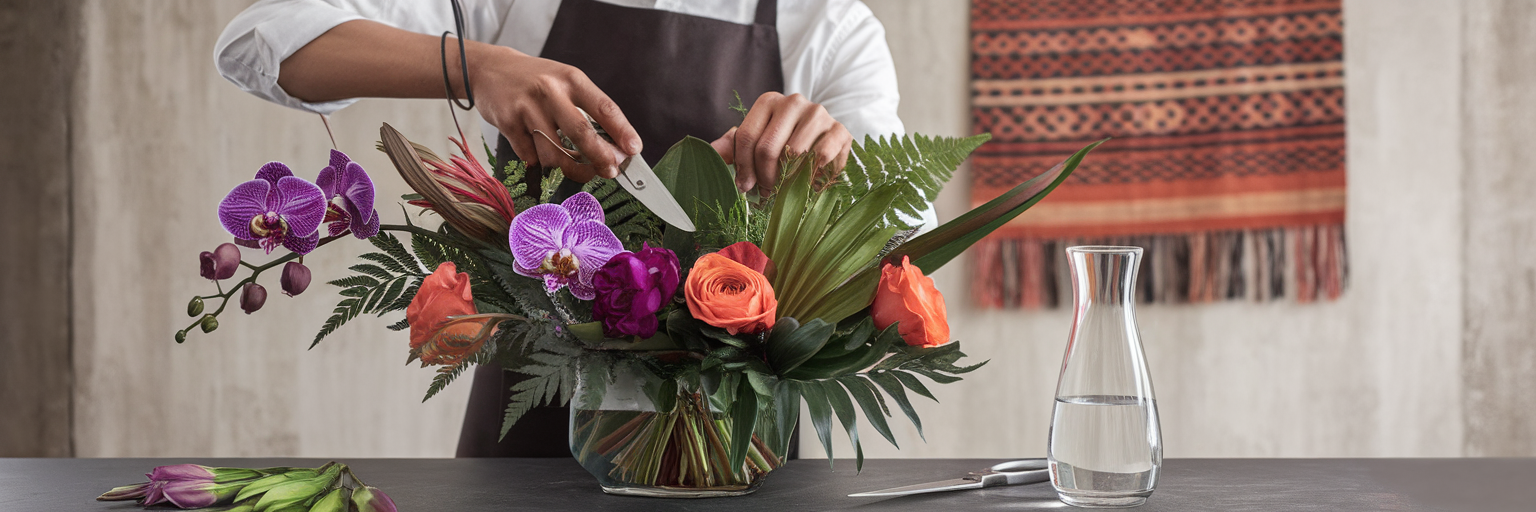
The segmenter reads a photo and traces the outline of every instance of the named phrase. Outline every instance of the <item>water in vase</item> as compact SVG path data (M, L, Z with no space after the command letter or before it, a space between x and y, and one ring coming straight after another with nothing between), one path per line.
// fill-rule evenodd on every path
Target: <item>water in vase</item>
M1062 493L1081 496L1090 503L1095 496L1143 497L1154 489L1161 462L1160 436L1147 434L1157 432L1157 414L1153 400L1124 396L1091 395L1057 398L1051 431L1075 432L1081 435L1063 436L1053 435L1049 447L1053 482Z

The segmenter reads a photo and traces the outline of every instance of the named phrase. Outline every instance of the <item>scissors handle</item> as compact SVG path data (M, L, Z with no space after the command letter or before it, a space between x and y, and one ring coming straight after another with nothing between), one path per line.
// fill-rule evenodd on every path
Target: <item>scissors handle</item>
M980 472L972 473L969 478L980 482L983 487L990 487L1006 485L1019 485L1046 481L1050 479L1047 468L1048 464L1045 459L1025 459L1000 463Z

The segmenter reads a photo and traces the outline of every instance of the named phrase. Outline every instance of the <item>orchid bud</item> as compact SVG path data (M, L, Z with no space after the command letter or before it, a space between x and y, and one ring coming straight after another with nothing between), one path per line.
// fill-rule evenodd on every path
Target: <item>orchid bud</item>
M241 293L240 304L241 309L247 314L251 313L258 310L263 306L267 296L266 290L259 284L252 282L246 284L243 288Z
M281 287L284 293L290 296L295 296L304 292L311 280L311 272L307 267L300 263L296 262L288 262L284 267L280 280Z
M396 506L388 496L379 489L371 486L365 486L353 491L352 502L358 512L396 512Z
M200 297L194 297L189 303L187 307L187 312L189 317L194 317L200 315L204 310L204 303Z
M186 330L179 330L175 335L175 339L176 343L180 344L185 342L186 338L187 332Z
M220 280L232 277L238 268L241 260L240 252L237 246L231 243L223 243L212 252L205 251L200 254L200 273L202 277L212 280Z
M201 330L205 333L210 333L218 328L219 324L216 318L212 314L204 316L200 323Z

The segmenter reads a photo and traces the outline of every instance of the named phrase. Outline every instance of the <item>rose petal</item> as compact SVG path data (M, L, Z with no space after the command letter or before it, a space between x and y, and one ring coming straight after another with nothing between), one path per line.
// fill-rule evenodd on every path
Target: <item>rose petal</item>
M604 214L601 204L590 193L580 192L563 201L561 206L570 212L573 222L592 221L604 223Z
M571 216L562 206L551 204L539 204L521 213L515 218L509 231L509 245L517 265L515 269L521 274L531 276L537 275L526 272L539 267L550 252L559 250L562 233L571 223Z
M748 241L743 241L731 245L718 251L718 253L759 273L766 275L772 266L772 262L758 246Z
M255 177L258 180L262 180L274 185L283 177L289 177L293 176L291 169L283 163L274 161L266 164L259 169Z
M221 202L218 208L219 221L229 233L240 239L254 240L258 238L250 232L250 224L253 218L266 212L267 198L273 184L263 180L251 180L236 186Z

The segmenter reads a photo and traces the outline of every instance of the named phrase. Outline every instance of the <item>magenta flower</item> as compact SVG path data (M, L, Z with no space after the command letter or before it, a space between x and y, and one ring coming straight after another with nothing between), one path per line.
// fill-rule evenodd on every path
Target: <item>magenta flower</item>
M143 490L141 505L147 507L167 502L184 509L207 507L230 500L244 487L245 482L231 483L220 483L215 468L191 464L174 465L157 467L145 476L150 477L150 482L139 485ZM114 495L113 499L123 499Z
M336 236L348 229L359 239L366 239L378 234L380 219L374 207L376 191L371 179L361 166L339 151L332 149L330 155L330 164L319 173L316 182L328 202L324 221L328 226L330 236Z
M326 213L325 196L319 187L293 175L287 166L279 162L270 162L257 171L256 179L237 185L222 201L218 210L220 220L227 231L249 246L253 242L269 253L280 245L296 253L306 254L314 249L318 242L318 228Z
M622 244L604 222L603 210L599 202L589 193L580 192L559 204L540 204L520 213L514 218L509 233L509 245L515 260L514 270L521 275L544 279L547 292L553 292L563 287L568 287L577 299L590 300L596 296L591 282L594 274L615 255L623 251Z
M267 293L264 287L254 282L248 282L243 287L240 296L240 307L246 314L250 314L258 310L263 306L267 296Z
M594 275L593 282L597 297L593 304L593 318L602 321L604 335L611 338L630 336L648 338L655 335L658 328L657 312L673 297L680 282L679 260L673 252L664 248L652 248L647 245L637 253L624 252L615 256Z

